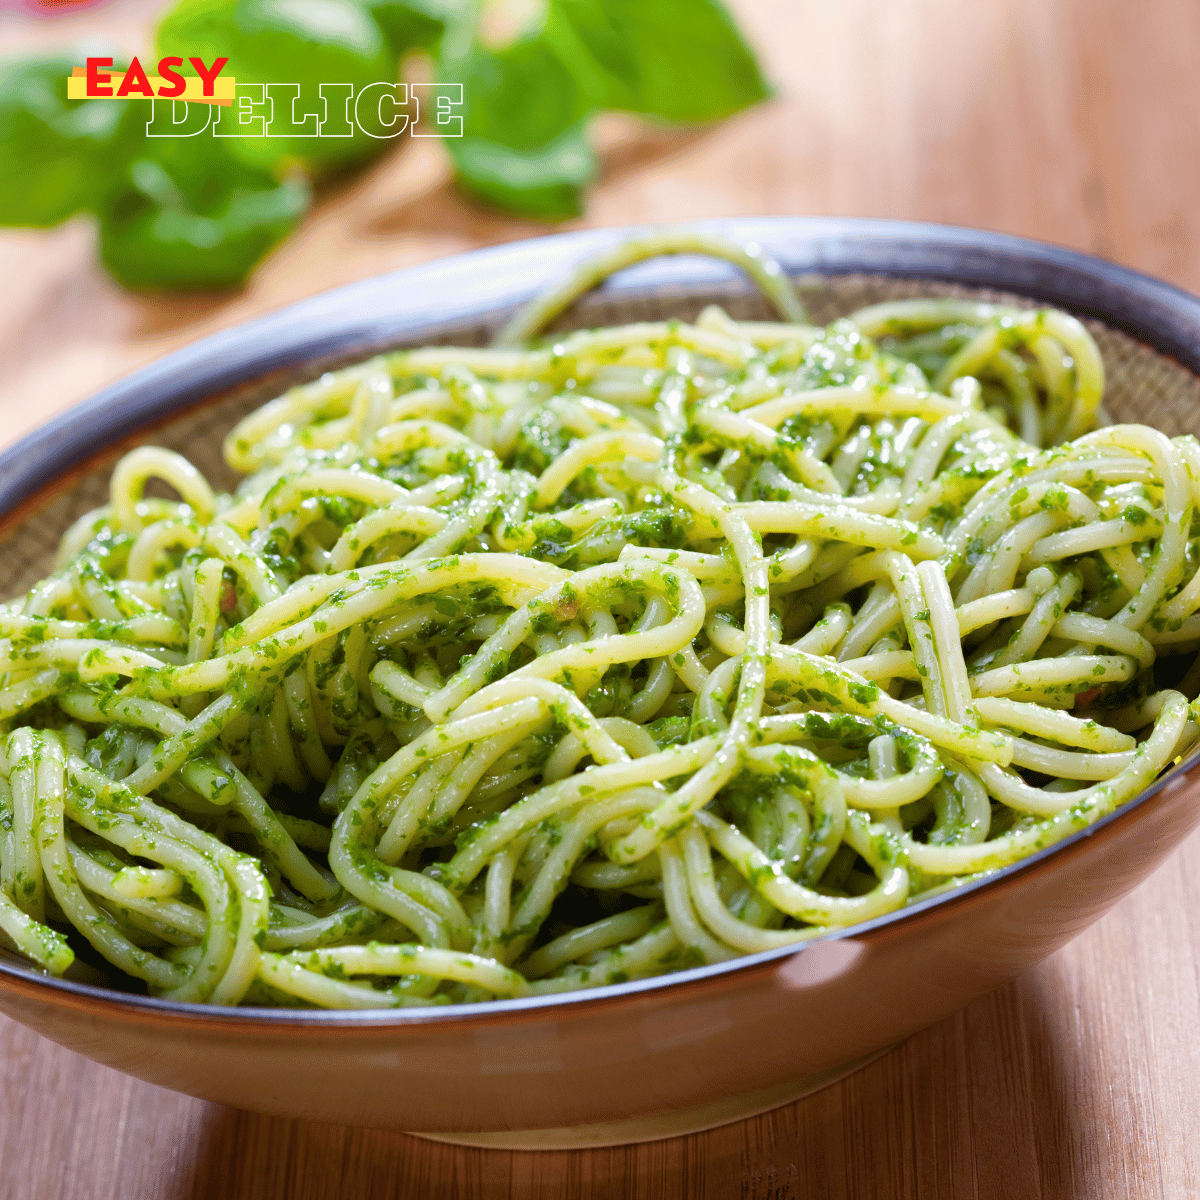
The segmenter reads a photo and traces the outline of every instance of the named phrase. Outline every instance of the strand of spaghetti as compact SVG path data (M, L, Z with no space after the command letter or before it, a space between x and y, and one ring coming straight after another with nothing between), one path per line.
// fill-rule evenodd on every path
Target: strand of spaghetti
M741 415L774 429L798 414L836 413L845 416L893 416L901 414L914 416L931 421L962 414L965 408L958 400L932 392L880 384L873 388L864 388L852 385L834 386L793 392L743 410Z
M520 834L560 811L573 807L585 796L601 796L625 788L654 783L696 771L715 755L722 742L716 736L709 736L633 760L605 765L546 786L514 803L489 824L471 830L452 859L441 867L439 875L459 892L469 885L493 854Z
M585 806L559 830L558 839L529 883L518 894L503 946L497 948L497 956L503 961L514 962L530 943L545 920L555 899L565 887L576 864L583 854L587 843L605 824L624 816L641 814L653 808L659 801L661 793L651 788L631 789L620 796L592 802Z
M738 690L733 717L720 748L681 789L646 816L636 830L607 848L608 856L617 862L631 862L646 856L686 825L687 820L707 804L733 772L750 739L751 723L759 717L767 684L767 667L771 653L768 576L760 545L741 517L711 493L668 472L662 480L672 495L691 508L699 520L706 519L725 536L741 568L745 593L746 647L740 661Z
M744 413L737 414L707 406L697 412L697 423L701 429L719 444L730 446L752 446L766 457L779 455L785 458L806 490L840 496L844 491L830 469L820 458L797 447L781 437L775 430Z
M796 929L763 929L734 916L721 900L716 885L710 844L702 830L692 827L680 835L679 839L686 867L688 887L697 915L720 940L740 951L752 953L809 940L826 931L819 925Z
M827 711L840 711L867 716L880 715L927 738L936 745L967 758L1007 765L1011 760L1011 741L1005 736L963 725L896 700L872 684L837 664L808 655L791 647L776 645L770 651L771 683L782 680L791 684L799 698L820 706L828 706Z
M689 644L703 625L705 606L698 584L686 572L665 568L652 561L633 559L591 568L567 577L525 602L454 677L425 701L424 710L431 720L438 721L457 708L495 672L504 670L514 650L528 637L535 621L544 617L558 621L574 618L592 591L640 589L660 594L676 611L675 618L651 630L592 639L563 647L517 670L513 675L547 678L578 672L589 680L612 664L668 655Z
M349 572L347 587L331 593L316 615L295 622L257 640L255 644L202 662L163 670L145 680L145 686L156 699L224 688L238 669L271 669L341 632L380 614L400 602L465 583L487 580L502 589L507 582L520 588L523 571L506 572L509 564L492 561L500 555L465 555L454 558L434 560L407 568L389 567L360 580L353 579L355 572Z
M540 297L516 313L494 339L495 347L516 346L529 340L577 298L614 273L640 261L671 254L698 254L725 259L742 268L755 282L785 320L801 325L806 323L806 315L781 267L756 245L739 244L717 236L697 232L664 229L647 231L644 235L629 239L583 262L559 287Z
M661 917L662 909L656 902L615 914L569 932L547 943L521 961L519 967L521 973L528 981L548 975L570 963L637 939L647 933Z
M150 922L156 933L173 944L189 944L203 939L207 926L207 919L204 912L187 903L174 900L131 896L120 890L116 884L119 874L98 863L69 839L66 844L72 871L82 886L94 894Z
M938 536L910 522L852 510L832 511L794 501L784 502L760 501L737 505L735 511L744 518L749 528L756 532L789 533L824 540L833 540L849 545L901 550L919 557L939 558L944 552L944 546Z
M1188 719L1187 699L1177 693L1165 693L1166 699L1151 736L1141 743L1129 765L1113 778L1081 792L1059 793L1057 798L1066 798L1067 803L1040 822L973 846L922 846L906 835L901 839L910 861L921 870L937 875L956 875L1000 868L1090 825L1151 782L1170 758ZM1038 796L1025 797L1023 790L1026 786L1006 779L998 782L1007 791L1020 793L1018 798L1027 803L1044 803Z
M426 537L439 532L445 528L448 520L440 513L430 508L412 505L406 499L394 502L364 517L345 531L330 552L328 569L332 572L342 572L352 569L362 555L376 542L399 533L417 534Z
M110 485L110 501L115 519L120 527L129 532L140 531L142 522L137 507L142 498L146 481L152 477L161 478L178 491L201 524L211 520L215 511L215 498L207 482L196 468L181 455L156 447L141 447L124 456L114 469Z
M697 818L713 846L770 902L793 918L818 925L845 925L893 911L905 902L909 888L908 872L894 858L889 867L864 814L854 813L848 817L845 835L847 841L882 874L875 889L863 896L841 897L820 894L791 880L752 842L733 826L708 813L700 813Z
M68 754L66 768L71 787L66 792L66 810L73 820L138 857L154 859L179 872L201 899L208 916L208 932L202 944L202 956L183 983L163 994L171 998L235 1004L244 993L256 971L260 940L269 924L268 888L258 865L167 809L129 791L121 783L107 778L74 754Z
M319 949L293 953L287 961L318 971L327 966L334 967L348 975L397 975L424 974L474 985L498 995L517 996L525 994L526 982L519 974L483 957L460 951L451 952L418 944L387 945L372 941L366 945Z
M1121 752L1134 749L1136 742L1130 735L1089 720L1085 720L1039 705L1023 703L1004 698L977 697L974 701L974 708L982 719L1016 730L1055 740L1067 745L1078 746L1100 753Z

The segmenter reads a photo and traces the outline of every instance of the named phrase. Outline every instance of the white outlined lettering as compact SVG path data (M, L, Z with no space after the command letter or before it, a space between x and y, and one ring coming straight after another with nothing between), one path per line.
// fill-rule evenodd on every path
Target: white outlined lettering
M297 83L269 83L266 88L271 104L271 118L266 130L268 137L318 137L320 120L317 112L308 112L297 120L297 106L300 100L301 86Z
M151 137L194 137L208 129L215 105L205 104L189 104L183 101L155 98L151 103L151 118L146 125L146 136ZM196 122L201 116L203 121Z
M462 83L413 83L412 88L413 103L415 107L411 132L413 137L435 137L442 138L463 136L464 119L461 111L455 114L454 109L462 109L464 102L464 89Z
M232 104L222 108L220 117L213 124L214 136L231 137L257 137L266 136L266 127L271 118L272 100L266 93L266 85L259 83L237 83L236 95ZM255 108L264 110L256 115Z
M355 121L361 131L369 137L380 139L389 139L400 135L409 126L409 115L402 110L408 103L408 89L405 83L393 84L378 82L363 86L354 102ZM391 107L391 118L385 117L384 110L389 103Z
M319 137L352 137L354 133L354 125L351 114L351 106L354 90L353 85L348 83L321 83L318 88L323 105L323 115L319 125Z
M414 137L435 138L463 137L464 106L464 85L452 83L394 83L372 82L357 90L351 83L321 83L316 98L305 94L304 86L296 83L238 83L231 104L218 106L163 98L151 98L151 117L146 126L147 137L193 137L211 128L215 137L352 137L358 132L377 140L392 140L407 131Z

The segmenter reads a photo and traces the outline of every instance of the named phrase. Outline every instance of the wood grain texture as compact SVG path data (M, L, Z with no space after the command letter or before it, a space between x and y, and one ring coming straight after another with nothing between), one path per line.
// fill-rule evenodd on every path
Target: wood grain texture
M1092 929L1036 971L912 1039L840 1085L767 1116L693 1137L631 1148L537 1155L461 1150L402 1136L256 1117L171 1094L89 1063L8 1022L0 1023L0 1195L51 1200L152 1200L181 1197L275 1200L400 1197L784 1200L906 1197L934 1200L1125 1197L1172 1199L1200 1195L1200 928L1200 838L1192 838L1156 875ZM828 213L924 219L1003 230L1079 247L1200 291L1200 163L1194 147L1200 109L1194 66L1200 45L1200 7L1192 0L888 0L744 0L736 5L780 89L776 100L710 131L662 132L612 120L602 128L603 170L584 225L764 213ZM334 285L472 247L542 232L543 228L479 209L453 192L437 145L408 143L351 182L325 191L303 229L270 259L243 294L178 300L130 297L107 281L91 260L92 232L84 220L50 233L3 233L0 246L0 439L7 441L128 370L197 337ZM98 32L136 51L156 6L127 0L47 23L0 13L0 49L10 51Z

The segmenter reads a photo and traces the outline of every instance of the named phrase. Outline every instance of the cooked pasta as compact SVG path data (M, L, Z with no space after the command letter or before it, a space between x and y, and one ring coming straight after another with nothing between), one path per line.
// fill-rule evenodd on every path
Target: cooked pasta
M1190 748L1200 732L1191 659L1200 645L1200 445L1137 425L1103 425L1104 365L1086 328L1066 313L945 300L898 301L861 310L823 329L809 324L784 274L760 252L689 234L622 246L516 317L493 348L404 348L298 386L245 418L226 439L226 460L245 477L234 495L218 494L183 456L150 446L125 455L112 474L110 501L66 531L55 572L0 611L0 927L9 943L47 971L100 970L108 983L186 1002L364 1008L502 999L603 985L800 943L979 878L1092 823L1141 791ZM712 306L696 318L539 336L574 297L615 269L659 252L717 253L746 268L779 310L778 322L738 321Z

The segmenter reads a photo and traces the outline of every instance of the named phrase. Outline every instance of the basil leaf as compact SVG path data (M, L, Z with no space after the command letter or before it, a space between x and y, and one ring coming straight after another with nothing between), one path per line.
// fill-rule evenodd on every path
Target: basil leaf
M447 138L444 143L454 161L458 180L469 192L511 211L540 218L562 218L577 215L582 209L583 191L596 172L595 157L584 135L583 122L591 108L573 73L542 36L534 34L496 51L474 42L465 54L443 53L439 77L463 84L465 113L462 138Z
M81 58L69 54L36 60L13 61L0 66L0 225L49 227L89 208L98 177L110 170L111 157L106 150L120 123L122 106L105 100L75 101L66 98L66 81L74 66L82 64L94 49L80 52Z
M206 134L190 138L147 138L143 132L150 106L136 101L121 133L125 164L119 178L108 187L100 205L100 253L105 266L119 282L130 288L219 288L240 285L265 254L294 228L311 202L307 184L290 179L280 183L269 174L240 162L226 148L227 143Z
M533 150L523 151L483 139L466 137L447 141L456 168L458 181L467 190L482 199L518 214L545 219L563 219L578 215L582 210L583 191L595 174L595 157L579 125L553 141Z
M414 48L434 49L445 27L454 17L461 6L453 0L361 0L362 6L378 24L393 52L398 56Z
M367 84L397 82L397 58L374 19L354 0L182 0L159 24L158 55L198 56L208 63L217 57L229 56L226 72L242 84L299 85L295 112L298 122L308 113L323 114L320 84L352 84L355 96ZM368 158L391 145L389 139L367 136L355 125L349 136L307 136L284 133L279 136L236 136L225 139L232 154L249 164L269 170L296 161L318 167ZM286 108L292 97L284 91L271 109L276 127L285 126L292 114ZM345 121L335 99L329 101L330 119ZM232 110L222 120L223 129L234 119Z
M771 93L751 51L721 0L551 0L544 35L563 59L574 65L596 107L641 113L680 123L718 120L765 98Z

